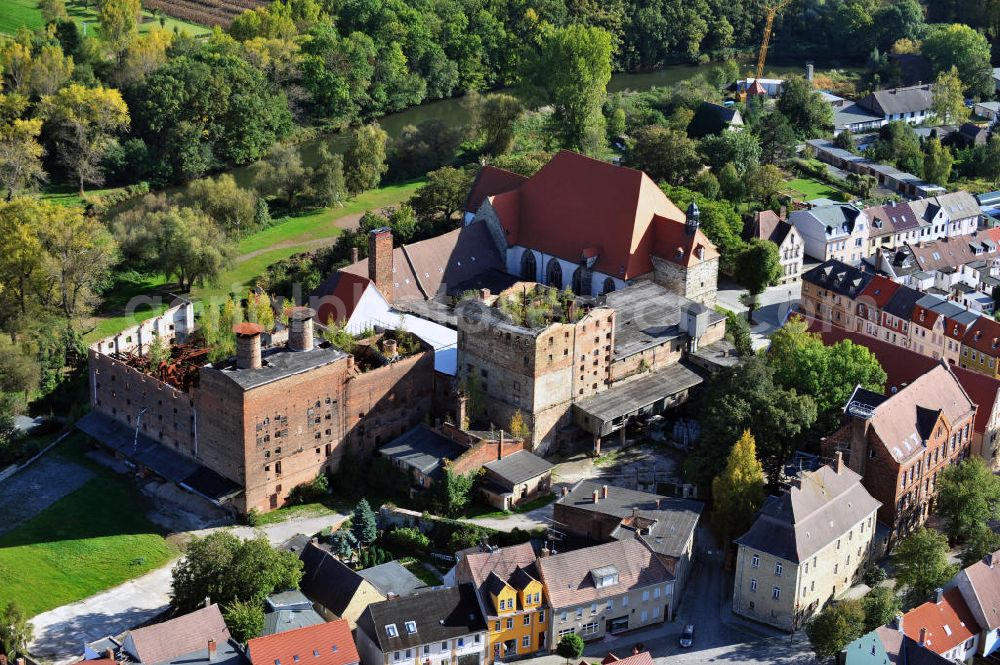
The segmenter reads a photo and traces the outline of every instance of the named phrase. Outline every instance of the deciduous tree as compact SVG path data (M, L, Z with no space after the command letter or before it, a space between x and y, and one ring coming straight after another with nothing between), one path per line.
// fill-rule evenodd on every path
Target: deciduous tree
M930 59L936 73L946 72L955 67L963 84L965 93L971 96L979 96L993 94L993 84L990 46L986 36L966 24L956 23L949 25L935 26L924 39L922 53Z
M104 282L117 259L117 244L111 234L97 218L85 215L80 207L60 206L54 203L44 203L40 209L42 220L39 236L47 257L46 268L54 287L54 302L65 317L72 318L91 310L97 303L95 294L99 285Z
M829 605L806 624L806 633L818 658L825 659L836 655L848 644L863 634L865 623L865 610L860 600L846 600Z
M823 135L833 124L832 111L830 105L826 103L802 76L795 75L787 78L783 87L782 94L777 103L777 110L785 115L798 136L802 138L813 138Z
M988 524L980 523L975 526L967 542L966 547L961 556L961 563L962 567L967 567L981 560L985 557L1000 549L1000 534L995 533Z
M557 646L557 654L565 658L567 663L578 658L582 655L584 648L584 643L581 637L575 633L569 633L561 638Z
M461 211L473 179L473 173L469 170L450 167L443 167L427 174L427 182L416 191L409 202L422 224L443 230L451 226L454 216Z
M282 197L285 206L290 210L294 210L298 196L308 194L312 183L312 169L304 165L297 146L285 143L274 145L266 158L255 166L255 185L259 190Z
M939 139L935 137L928 140L925 144L924 151L923 176L925 180L932 183L944 185L948 183L951 174L954 158L949 147L943 145Z
M33 637L33 625L19 604L11 599L0 612L0 650L9 660L27 656L27 648Z
M736 277L754 299L762 293L769 286L777 283L783 273L778 249L773 241L755 238L749 242L736 258ZM752 321L753 309L751 306L747 313L748 321Z
M9 202L14 195L26 189L30 189L48 179L42 164L44 150L39 141L42 128L42 121L37 119L17 119L10 123L0 126L0 185L6 193L6 198Z
M864 631L867 632L888 624L900 613L901 609L900 601L892 588L881 586L871 590L862 600L865 616L865 622Z
M712 480L712 496L713 500L712 521L714 528L724 547L728 547L733 538L740 536L749 529L756 512L760 507L765 497L765 481L762 467L756 455L756 443L749 430L745 430L730 451L725 469Z
M897 583L911 593L914 601L921 601L930 596L934 589L944 586L956 572L957 566L949 564L947 538L937 531L924 527L919 527L896 546L891 558L895 566Z
M691 180L698 172L702 165L697 149L697 143L680 130L651 125L639 129L633 136L634 142L627 153L627 161L630 166L643 171L656 181L665 181L674 185L683 184Z
M265 615L263 606L260 602L236 600L223 608L223 617L232 637L242 644L246 644L248 640L258 637L263 632L265 621Z
M116 61L120 63L127 48L137 36L141 10L141 0L100 0L98 4L98 19L101 29L101 39L108 47Z
M939 73L933 87L932 104L932 110L940 123L960 125L968 119L971 110L966 107L963 91L963 84L959 76L957 67L953 65L950 69Z
M483 140L483 154L498 155L509 151L514 140L514 125L525 110L521 101L512 95L501 93L497 93L483 97L478 113L478 128Z
M378 186L387 169L386 162L386 147L388 135L377 123L363 126L355 130L353 140L344 157L345 177L346 188L353 196Z
M986 465L981 458L973 457L962 461L956 465L950 465L940 474L937 487L936 513L945 520L947 533L954 542L967 542L975 532L977 525L990 523L1000 517L1000 480Z

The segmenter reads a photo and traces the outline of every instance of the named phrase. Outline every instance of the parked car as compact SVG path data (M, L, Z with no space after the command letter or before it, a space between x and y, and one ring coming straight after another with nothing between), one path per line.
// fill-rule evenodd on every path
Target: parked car
M689 624L685 626L685 627L679 639L679 646L683 648L689 648L693 645L694 639L695 629L693 625Z

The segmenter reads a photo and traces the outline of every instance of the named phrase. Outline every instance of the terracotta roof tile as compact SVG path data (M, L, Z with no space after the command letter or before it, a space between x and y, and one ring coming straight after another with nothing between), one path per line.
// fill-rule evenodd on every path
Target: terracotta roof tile
M1000 323L987 316L980 316L970 328L964 339L964 344L980 352L992 357L1000 356Z
M921 630L926 629L924 646L939 654L943 654L977 634L981 630L958 589L954 588L944 592L941 604L929 601L906 613L903 625L905 633L910 638L919 642Z
M486 198L514 189L527 180L525 176L503 169L488 165L484 165L480 170L470 190L464 206L466 212L476 212Z
M900 285L887 278L880 275L875 275L865 288L861 292L858 296L858 300L863 300L866 304L870 304L879 309L884 308L891 298L900 287Z
M249 640L247 645L248 653L252 665L349 665L358 663L360 659L347 620L339 619L334 621Z

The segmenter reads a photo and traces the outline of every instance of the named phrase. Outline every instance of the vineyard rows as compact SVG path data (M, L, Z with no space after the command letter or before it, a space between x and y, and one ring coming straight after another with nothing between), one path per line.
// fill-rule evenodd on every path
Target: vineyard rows
M268 4L268 0L144 0L143 4L146 9L159 10L169 16L194 23L210 26L217 25L227 27L236 15L244 11Z

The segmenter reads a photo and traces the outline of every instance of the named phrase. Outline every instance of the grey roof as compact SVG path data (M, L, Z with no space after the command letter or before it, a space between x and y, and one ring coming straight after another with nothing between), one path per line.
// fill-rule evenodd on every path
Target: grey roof
M201 372L217 372L235 383L244 390L250 390L287 377L307 372L316 368L330 364L346 357L346 353L324 342L309 351L290 351L284 346L262 350L262 367L258 369L240 369L236 367L234 358L216 365L202 367Z
M979 102L975 105L981 107L994 112L1000 112L1000 102L992 101L988 101L984 102Z
M938 654L934 650L924 647L901 631L891 626L881 626L874 630L884 648L891 665L954 665L952 661ZM844 665L873 665L869 662L857 662L852 659L848 658Z
M526 450L520 450L499 460L495 460L484 465L488 471L512 485L516 485L549 472L553 469L554 465L542 458Z
M802 280L822 286L840 295L845 295L853 298L864 289L874 276L836 260L831 259L811 269L803 274Z
M136 430L98 410L93 410L75 422L76 427L99 442L172 482L185 486L201 496L220 502L227 500L241 493L243 489L239 484L158 442L141 431L136 438Z
M834 113L834 125L836 129L843 129L849 126L864 123L880 121L883 117L866 109L858 103L851 103L849 105L836 109Z
M311 601L299 590L289 590L269 595L266 599L266 611L303 609L312 607Z
M369 582L385 597L411 595L421 589L427 588L426 584L397 561L391 561L386 563L359 571L358 574Z
M927 111L932 107L933 99L932 86L928 84L923 85L874 91L858 102L860 106L870 111L886 116L904 113Z
M993 191L977 195L976 198L980 206L992 206L1000 204L1000 191Z
M215 656L209 659L207 649L207 645L196 650L165 660L149 664L152 665L249 665L249 661L246 657L241 647L231 638L220 643L218 641Z
M325 619L314 610L311 605L306 609L285 609L267 612L264 617L264 627L262 635L272 635L310 626L326 623Z
M601 421L606 422L652 405L661 400L701 384L703 380L701 376L680 363L676 363L667 367L624 382L617 383L609 389L597 394L583 398L574 403L574 407Z
M841 203L836 203L831 205L818 205L808 210L794 211L789 218L789 222L798 227L802 224L817 224L825 228L825 234L828 239L849 235L853 231L862 211L853 205Z
M425 426L421 425L406 432L379 449L379 454L432 477L436 476L443 472L443 462L457 459L467 448Z
M620 290L606 294L599 301L616 311L615 323L614 360L631 356L644 350L687 335L680 327L687 309L696 309L700 306L693 301L673 293L653 282L644 280ZM712 310L709 315L709 324L716 323L725 317Z
M964 219L975 217L981 214L981 209L978 201L973 195L966 191L958 191L936 196L935 199L938 205L944 209L949 218L953 220Z
M633 515L633 510L642 520L640 525L649 531L639 532L631 524L619 524L610 535L617 540L640 539L653 551L667 556L679 557L683 554L685 545L694 531L704 507L701 502L688 499L671 498L616 486L608 485L608 496L593 503L593 491L602 492L603 484L599 482L584 480L574 485L565 496L559 498L556 505L563 505L586 511L610 515L621 518L627 518Z
M361 585L369 583L334 556L325 546L310 542L301 553L300 557L304 566L303 576L299 586L307 596L339 616L346 610Z
M909 321L914 308L918 300L923 297L923 293L915 289L902 285L893 294L888 301L882 308L882 310L893 316Z
M861 483L861 476L844 466L839 473L831 466L823 466L818 471L800 473L799 487L793 486L781 495L768 497L749 531L737 540L737 544L774 555L779 558L796 563L806 560L842 536L857 524L877 510L881 504L870 495Z
M419 594L371 604L365 610L357 622L357 629L363 632L375 642L383 653L439 642L484 631L486 627L474 588L471 584L466 583L456 587L433 589ZM391 624L395 624L397 637L389 637L385 628ZM405 624L410 621L415 623L416 631L412 634L407 632Z

